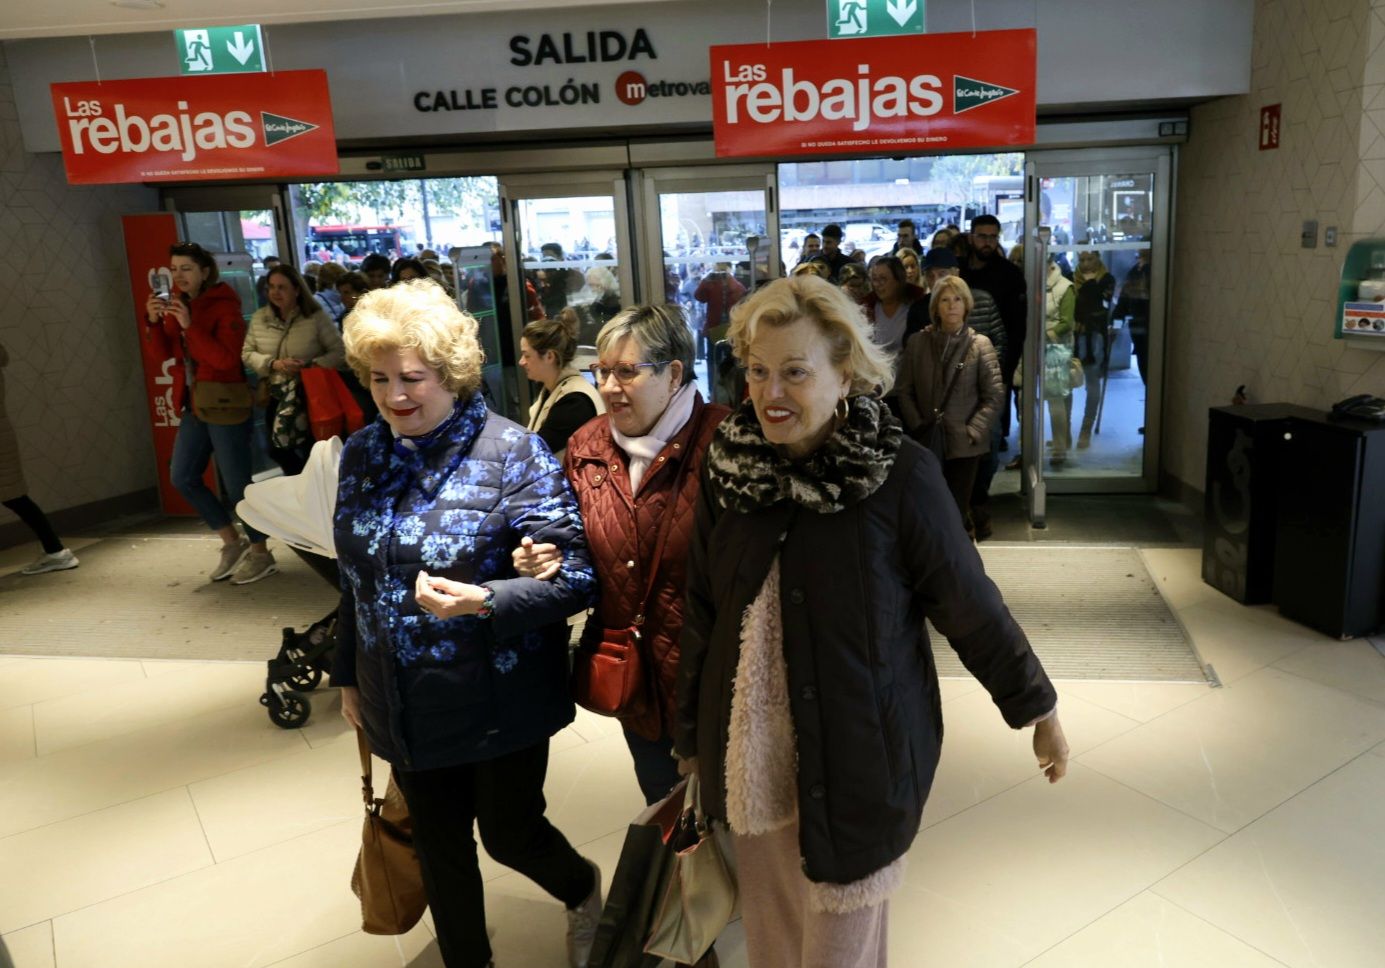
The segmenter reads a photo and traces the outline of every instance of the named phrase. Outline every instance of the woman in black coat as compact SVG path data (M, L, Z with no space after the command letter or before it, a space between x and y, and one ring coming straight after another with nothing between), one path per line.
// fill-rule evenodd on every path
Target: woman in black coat
M887 903L903 876L903 857L916 835L941 746L942 724L937 677L923 622L929 618L991 694L1011 728L1035 727L1034 752L1052 782L1065 775L1067 749L1056 714L1056 694L969 541L934 456L913 442L873 394L889 385L893 363L870 338L866 322L847 296L821 279L798 277L772 283L736 307L729 337L746 370L751 398L723 424L709 450L689 562L688 602L681 643L675 751L700 776L706 813L730 825L736 848L749 962L759 968L869 968L885 965Z

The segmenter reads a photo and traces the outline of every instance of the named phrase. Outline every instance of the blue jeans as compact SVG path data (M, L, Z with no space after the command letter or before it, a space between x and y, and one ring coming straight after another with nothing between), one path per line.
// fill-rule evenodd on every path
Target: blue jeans
M680 780L676 761L672 756L673 742L671 738L665 737L652 741L643 738L625 728L624 735L633 759L638 783L648 806L664 799Z
M251 478L251 419L236 425L219 425L204 423L190 410L184 410L175 440L170 469L171 483L194 508L209 527L215 531L231 525L233 520L223 503L206 485L203 478L210 459L214 454L224 496L232 507L239 503ZM266 541L265 535L247 526L245 530L252 544Z

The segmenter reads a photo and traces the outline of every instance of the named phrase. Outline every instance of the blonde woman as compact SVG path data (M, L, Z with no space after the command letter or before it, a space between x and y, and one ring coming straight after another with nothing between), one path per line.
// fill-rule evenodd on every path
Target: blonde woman
M1034 752L1052 782L1065 775L1068 750L1056 717L1056 693L965 534L935 458L906 436L874 394L892 382L892 366L847 295L819 278L797 277L773 282L737 306L729 335L737 358L746 367L751 397L721 425L708 452L688 563L688 591L681 646L675 747L685 770L699 773L705 812L733 831L749 964L761 968L877 968L886 964L888 902L900 883L938 759L942 732L940 697L923 619L942 632L993 697L1011 728L1035 727Z
M491 963L474 827L491 858L524 874L568 908L569 962L575 968L586 965L601 910L600 874L546 819L543 792L550 738L575 718L568 690L568 616L589 606L595 586L577 504L558 463L536 437L487 409L480 391L482 355L476 324L432 281L405 281L362 297L346 324L346 349L351 365L372 393L383 418L350 437L343 449L334 526L343 591L333 683L342 685L342 714L391 765L412 817L414 842L443 960L449 968L477 968ZM556 544L564 554L551 582L515 576L509 556L525 537Z

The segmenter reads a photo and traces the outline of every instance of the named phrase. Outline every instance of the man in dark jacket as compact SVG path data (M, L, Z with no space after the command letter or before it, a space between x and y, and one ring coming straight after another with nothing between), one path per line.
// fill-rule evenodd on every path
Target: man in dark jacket
M1026 285L1023 271L1006 258L1000 243L1000 224L996 216L983 214L972 219L970 236L971 254L961 267L961 276L973 290L980 289L990 293L998 307L1006 333L1006 348L1001 360L1002 374L1007 390L1007 404L1000 420L1002 436L1008 436L1010 429L1010 392L1013 387L1015 370L1020 360L1026 336Z
M843 236L843 231L839 225L834 223L825 226L821 234L822 248L819 258L827 264L832 272L829 281L834 283L838 282L841 268L852 260L849 255L841 251L840 247Z

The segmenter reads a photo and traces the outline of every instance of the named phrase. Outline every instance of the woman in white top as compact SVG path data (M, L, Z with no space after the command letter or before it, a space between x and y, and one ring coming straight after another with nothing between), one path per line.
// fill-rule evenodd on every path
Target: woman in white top
M526 326L521 337L518 363L531 381L542 384L542 389L529 411L528 429L538 434L559 460L563 459L568 440L577 429L596 416L605 412L604 402L593 384L572 365L576 353L580 319L576 311L569 307L562 310L556 319L535 320Z

